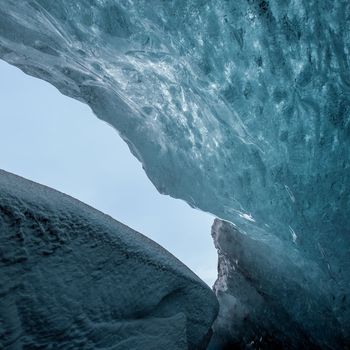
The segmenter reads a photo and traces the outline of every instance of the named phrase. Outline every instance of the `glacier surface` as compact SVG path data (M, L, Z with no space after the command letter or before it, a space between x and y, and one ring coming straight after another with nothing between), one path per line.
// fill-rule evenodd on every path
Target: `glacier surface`
M0 170L0 349L7 349L150 349L204 349L211 336L211 325L217 315L218 305L215 295L206 284L167 251L149 239L96 210L64 194Z
M234 224L228 228L223 221L225 239L217 241L223 274L216 285L217 294L223 291L222 310L241 298L241 288L261 295L263 307L258 308L258 298L250 298L256 304L245 313L251 327L261 333L262 343L293 339L310 339L310 345L336 348L350 343L350 265L349 261L350 239L349 191L350 91L349 61L350 33L350 3L346 0L270 0L205 1L201 0L148 1L136 0L57 0L0 0L0 57L27 73L50 82L63 93L88 104L97 116L117 129L159 191L187 201L190 205L212 213ZM232 333L229 323L236 324L237 336L231 333L233 341L247 339L239 319L224 322L226 312L221 312L222 332ZM234 268L241 259L244 267L241 271ZM266 322L258 323L269 312ZM242 285L233 282L242 277ZM290 347L299 346L291 341Z

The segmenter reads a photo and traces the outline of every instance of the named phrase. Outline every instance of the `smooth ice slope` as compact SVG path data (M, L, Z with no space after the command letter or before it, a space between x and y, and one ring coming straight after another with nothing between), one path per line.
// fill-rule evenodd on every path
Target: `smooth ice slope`
M350 80L349 76L350 4L348 0L247 0L227 1L177 0L173 1L61 0L0 0L0 57L28 73L51 82L64 93L90 105L97 116L113 125L127 142L160 192L184 199L191 205L211 212L234 223L241 234L249 236L249 244L242 245L242 254L260 250L262 240L269 254L268 261L263 253L256 255L256 259L261 259L259 276L265 276L276 266L276 283L262 288L261 292L267 293L267 311L277 302L280 311L284 302L275 286L285 284L285 291L291 289L288 266L306 262L299 271L317 271L320 283L317 288L322 289L325 281L329 318L319 309L308 306L317 304L317 294L310 293L309 279L299 286L303 302L300 308L293 308L294 302L291 298L288 308L294 319L299 318L301 327L296 336L314 337L317 333L320 345L332 347L348 342L349 333L344 328L350 321L349 209L350 197ZM332 325L335 318L339 324L340 339L336 333L334 339L319 334L319 328L304 328L306 315L312 319L311 325L325 318Z
M109 217L66 195L0 170L0 349L40 348L45 349L168 349L196 349L204 347L210 337L210 327L217 314L217 302L213 293L197 276L159 245Z

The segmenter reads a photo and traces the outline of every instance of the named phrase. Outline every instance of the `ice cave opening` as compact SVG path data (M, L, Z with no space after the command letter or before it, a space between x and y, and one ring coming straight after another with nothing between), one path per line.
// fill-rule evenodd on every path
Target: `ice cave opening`
M25 74L15 67L0 60L0 80L1 111L0 148L5 151L0 152L0 162L1 168L53 188L70 195L115 218L159 243L186 265L208 284L212 286L217 276L217 255L209 230L213 220L211 215L192 208L183 201L159 194L144 172L138 160L132 155L124 142L116 134L115 130L95 117L88 106L63 95L50 84Z
M214 289L220 305L219 315L214 324L217 311L216 299L210 289L164 251L154 259L134 261L142 280L145 269L155 265L163 279L144 279L143 287L160 281L163 291L152 302L166 301L156 311L157 315L168 317L169 306L177 340L182 333L180 348L186 348L188 334L191 349L210 338L208 328L213 324L213 338L209 349L348 349L350 342L350 269L349 258L350 236L350 37L349 33L350 1L312 0L248 0L226 1L178 0L171 1L61 0L2 0L0 10L0 57L28 74L49 82L65 95L87 104L98 118L112 125L126 142L159 192L184 200L192 206L217 215L211 232L218 252L218 276ZM92 168L99 172L97 178L111 202L131 201L133 215L141 217L135 206L141 197L130 196L142 193L132 185L125 199L115 187L120 174L124 169L114 149L120 147L108 143L104 134L97 135L98 124L78 153L72 153L78 146L69 145L67 130L58 131L54 128L46 137L58 137L57 145L66 147L74 164L79 167L78 182L85 182L92 199L96 184L89 180ZM34 226L40 232L40 228L33 218L36 212L34 187L43 192L43 188L2 172L0 195L13 195L18 202L3 209L3 217L12 236L13 259L19 256L18 271L23 271L23 249L18 222ZM33 126L26 114L20 120L13 118L15 133L2 128L3 148L15 148ZM205 242L212 247L206 224L205 232L190 242L187 233L184 245L192 260ZM185 219L182 214L174 221L167 219L164 228L172 239L171 252L180 241L179 223ZM14 159L28 158L29 144L45 149L39 125L36 140L26 142L17 153L6 152ZM11 301L22 293L12 296L12 266L4 270L8 277L3 294ZM69 126L75 143L77 132L86 132L88 118L74 127L71 116ZM184 317L178 314L178 306L188 305L185 319L195 316L184 337ZM18 331L11 319L0 337L7 332L15 337ZM48 106L45 120L53 127L54 107ZM48 196L64 203L71 201L51 190ZM21 202L22 198L34 212L29 218ZM9 301L7 310L18 318L17 309ZM87 143L93 144L101 138L101 147L88 150ZM136 228L132 220L123 218L118 207L117 217ZM204 319L193 309L212 305L204 310ZM114 268L109 276L124 292L123 283L114 280ZM162 216L156 209L153 221L158 225ZM88 157L89 166L81 172L83 157ZM70 163L66 168L71 180L74 167ZM176 253L179 258L196 271L192 263ZM121 252L133 247L129 243L121 245ZM65 167L53 167L55 177ZM29 304L24 299L21 316ZM4 167L22 176L21 170ZM153 243L148 242L151 252L157 251ZM183 286L178 300L178 282ZM86 234L86 251L91 251ZM87 202L79 193L70 193ZM95 207L110 212L96 202ZM3 239L4 245L9 244L5 233ZM52 332L44 326L38 331ZM16 183L25 193L18 193ZM10 119L2 106L6 121ZM142 232L152 232L146 228L142 225ZM126 262L125 254L121 254L121 261ZM116 167L111 175L111 162ZM39 198L39 207L46 199ZM33 191L25 192L27 184ZM165 248L169 246L156 237ZM108 323L116 318L107 316Z

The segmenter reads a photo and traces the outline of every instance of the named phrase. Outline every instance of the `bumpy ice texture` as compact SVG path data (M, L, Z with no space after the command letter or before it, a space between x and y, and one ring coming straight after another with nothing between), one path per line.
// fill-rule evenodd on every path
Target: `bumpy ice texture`
M89 104L97 116L115 127L128 144L159 191L185 200L191 205L213 213L235 224L234 236L237 241L244 240L240 254L260 251L253 257L261 272L251 281L263 297L267 310L286 311L279 319L283 322L288 316L296 327L284 329L302 339L309 337L317 344L330 347L349 342L350 298L349 230L350 174L350 124L349 29L350 3L346 0L244 0L230 1L176 0L172 1L112 0L22 0L0 0L0 57L29 74L49 81L65 94ZM289 266L300 266L291 270L307 278L298 285L301 303L278 295L292 288ZM273 266L276 278L267 284L256 280L268 274ZM237 284L229 284L227 294L236 295ZM320 324L325 324L335 333L321 332ZM227 252L225 258L228 265L237 260ZM320 299L314 288L321 290L325 297ZM326 300L325 307L312 307ZM222 250L236 254L227 245ZM260 253L261 241L267 250ZM244 269L254 266L249 262Z
M0 349L7 349L141 349L196 349L205 347L210 338L210 327L216 316L218 307L215 295L204 283L185 266L159 245L111 218L74 199L56 191L0 170Z

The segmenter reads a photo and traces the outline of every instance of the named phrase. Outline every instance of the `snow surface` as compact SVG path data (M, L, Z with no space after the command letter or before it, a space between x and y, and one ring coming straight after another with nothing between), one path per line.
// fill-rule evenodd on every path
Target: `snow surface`
M210 327L216 316L218 308L216 297L206 284L167 251L149 239L96 210L66 195L9 173L0 170L0 349L182 349L197 349L205 346L210 337Z

